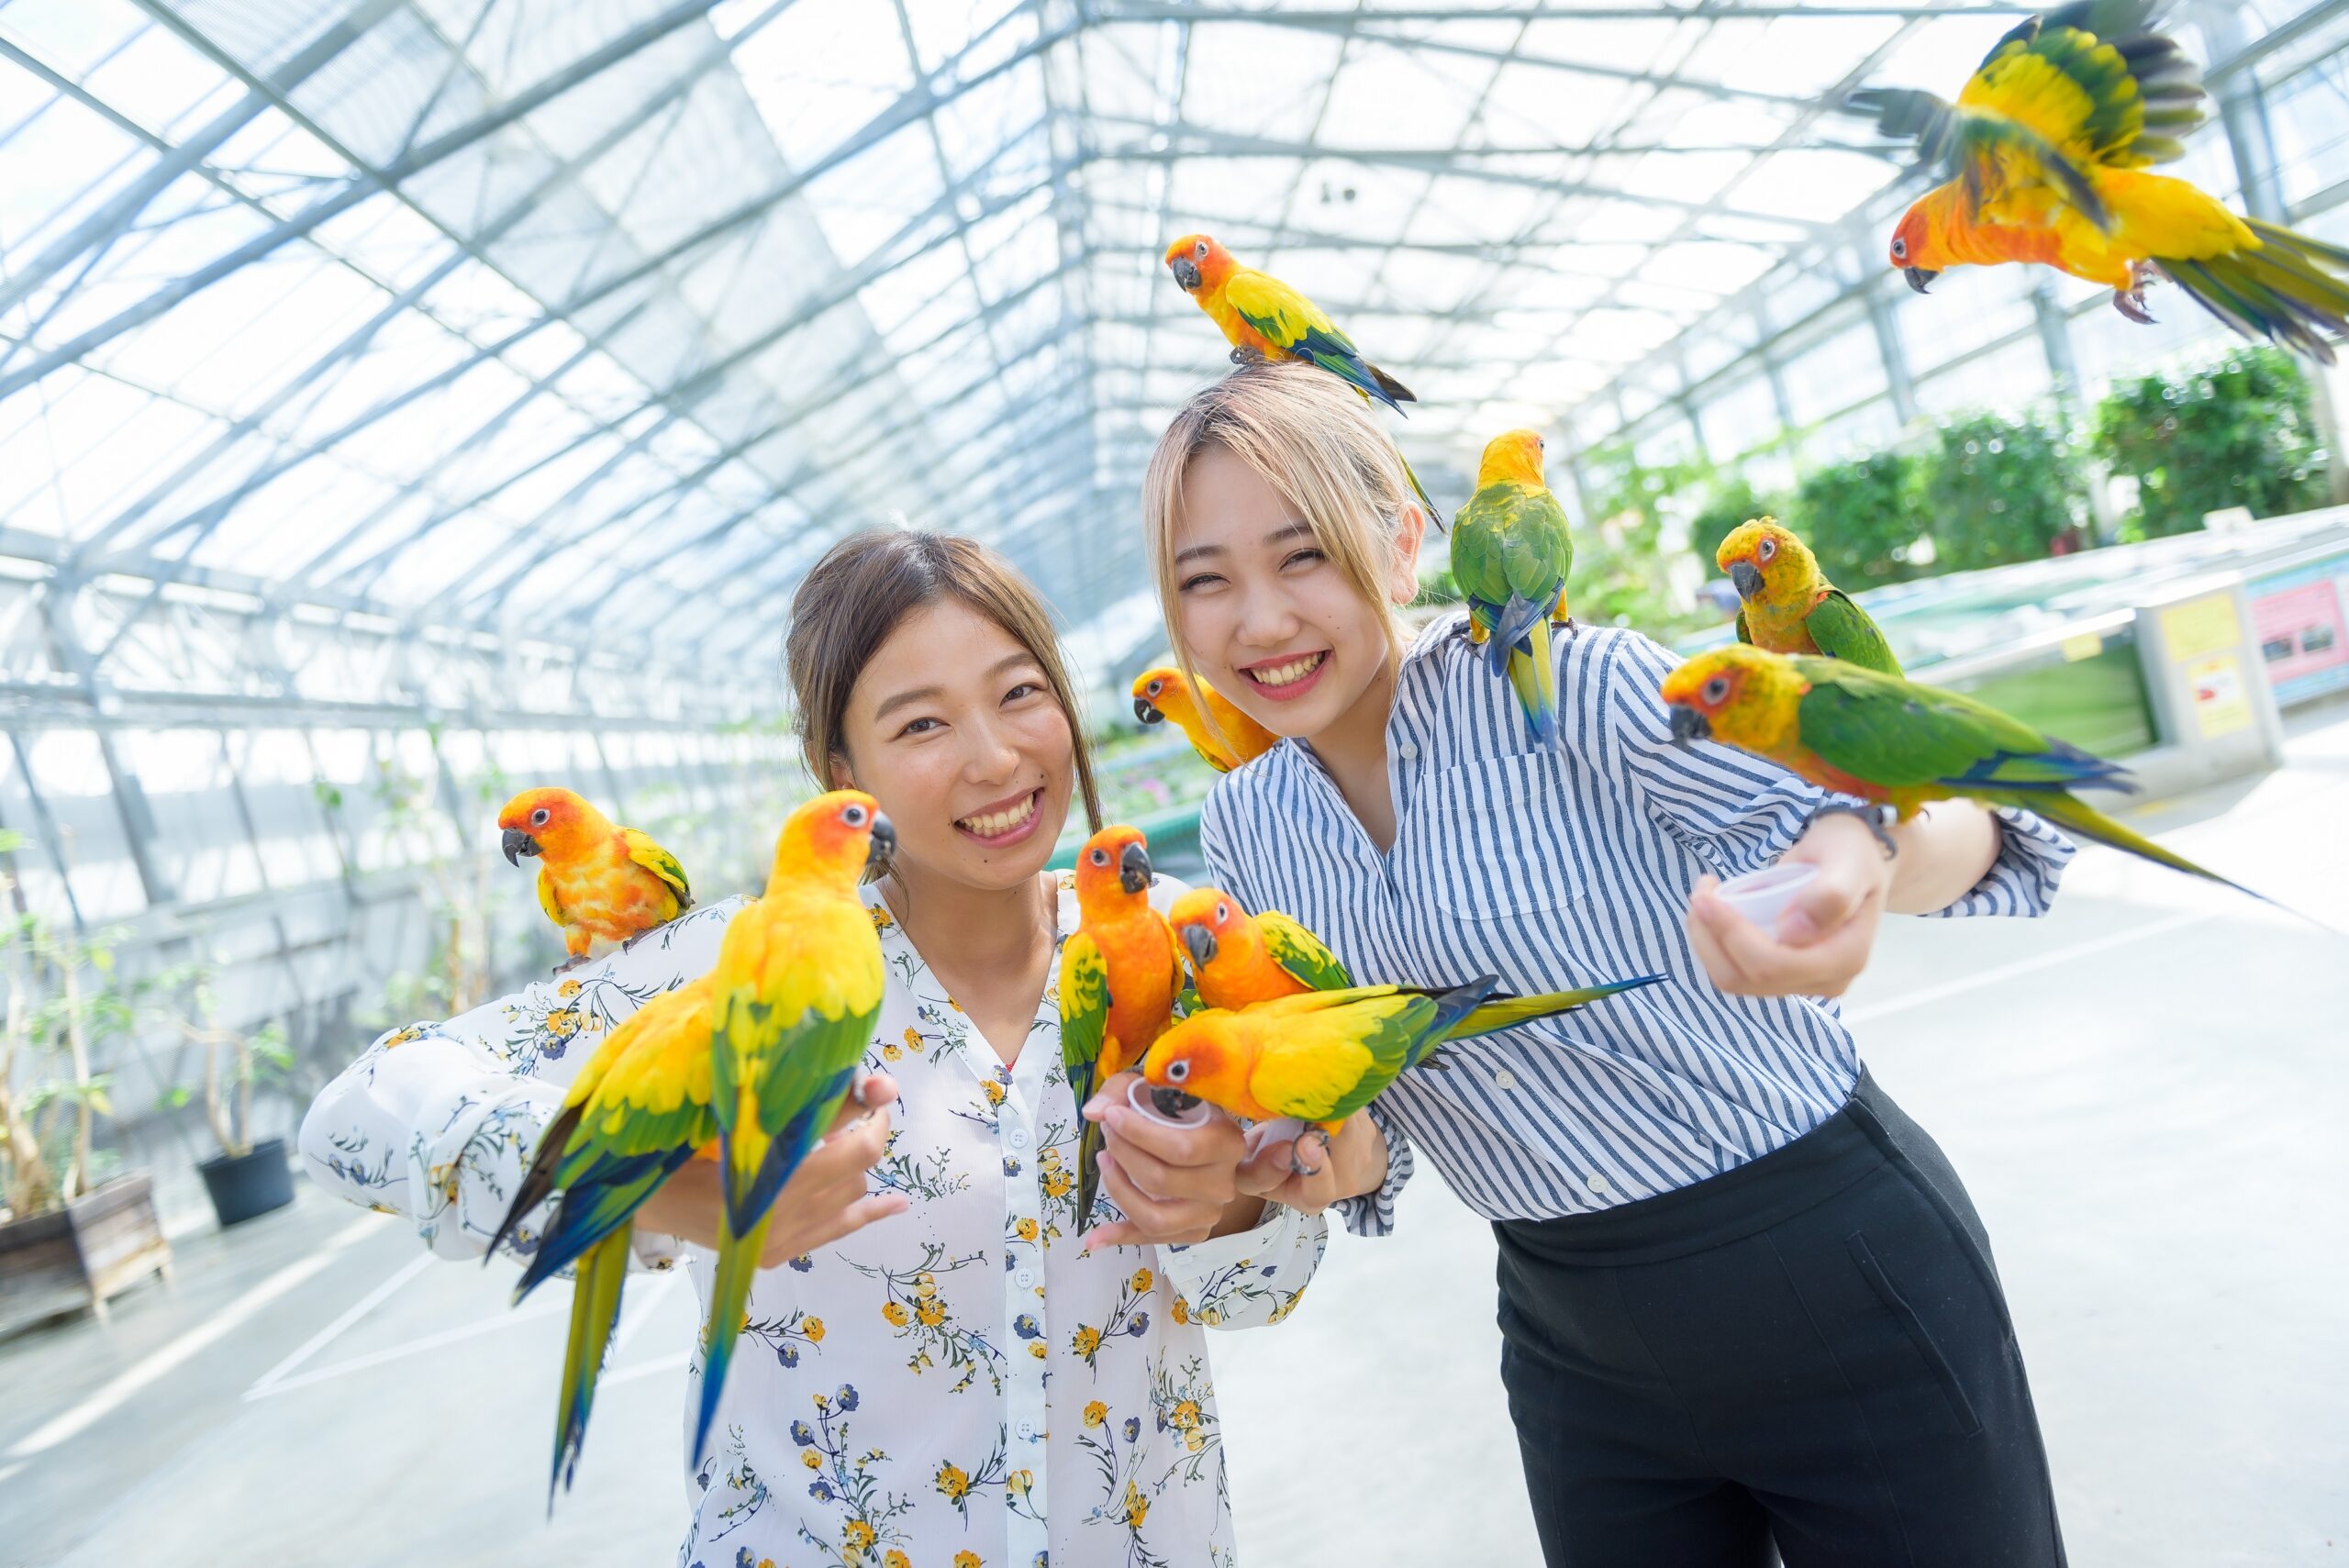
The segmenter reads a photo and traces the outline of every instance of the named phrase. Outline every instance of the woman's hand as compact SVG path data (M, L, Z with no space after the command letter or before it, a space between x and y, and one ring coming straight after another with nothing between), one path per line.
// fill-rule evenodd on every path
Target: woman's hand
M1303 1162L1310 1173L1297 1174L1291 1163L1297 1140L1285 1138L1262 1141L1236 1173L1240 1190L1309 1215L1318 1214L1339 1200L1375 1192L1386 1182L1389 1151L1383 1133L1364 1111L1350 1116L1325 1146L1318 1133L1306 1138Z
M1718 880L1707 875L1695 885L1686 927L1698 956L1715 984L1727 993L1753 995L1839 996L1865 966L1893 886L1896 860L1888 859L1865 823L1848 813L1819 817L1779 862L1812 864L1819 873L1778 917L1774 933L1753 925L1715 895Z
M1152 1120L1134 1110L1127 1099L1128 1084L1139 1075L1128 1073L1110 1079L1082 1109L1085 1117L1104 1126L1106 1144L1099 1157L1100 1183L1126 1218L1096 1226L1085 1235L1087 1251L1119 1244L1192 1243L1249 1227L1261 1216L1261 1202L1241 1193L1236 1177L1247 1150L1237 1121L1211 1106L1208 1121L1197 1128L1174 1128Z
M776 1197L758 1267L769 1269L839 1240L876 1220L906 1210L908 1199L899 1191L867 1195L865 1173L885 1152L890 1127L885 1107L896 1097L896 1085L886 1075L874 1074L863 1079L860 1095L845 1103L824 1140L807 1156ZM718 1166L714 1160L696 1157L679 1168L638 1210L634 1218L640 1228L713 1250L718 1245L722 1202Z

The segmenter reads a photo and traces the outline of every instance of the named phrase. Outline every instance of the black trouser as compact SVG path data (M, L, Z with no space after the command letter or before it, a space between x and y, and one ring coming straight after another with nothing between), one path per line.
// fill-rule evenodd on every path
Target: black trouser
M2057 1568L2065 1560L2036 1416L1982 1225L1940 1148L1864 1074L1850 1104L1827 1122L1783 1149L1691 1187L1591 1216L1497 1224L1505 1382L1545 1556L1552 1568L1743 1568L1773 1562L1773 1543L1789 1568Z

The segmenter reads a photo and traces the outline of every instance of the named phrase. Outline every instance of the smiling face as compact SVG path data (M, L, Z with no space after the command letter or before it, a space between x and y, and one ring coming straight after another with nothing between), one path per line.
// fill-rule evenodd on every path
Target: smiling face
M1309 738L1345 719L1367 698L1379 700L1394 656L1379 610L1322 547L1314 530L1263 476L1226 448L1209 443L1187 465L1173 540L1179 638L1206 680L1275 735ZM1419 528L1416 515L1407 520L1380 586L1398 605L1415 596Z
M1001 625L950 596L907 612L860 672L842 717L834 781L869 791L896 828L899 866L986 888L1008 889L1041 872L1067 817L1074 773L1073 728L1034 654Z

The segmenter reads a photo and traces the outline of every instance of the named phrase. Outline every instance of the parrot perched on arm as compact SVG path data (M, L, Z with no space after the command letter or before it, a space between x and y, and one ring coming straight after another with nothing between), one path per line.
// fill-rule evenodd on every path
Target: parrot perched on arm
M2199 71L2170 38L2153 30L2162 0L2083 0L2019 24L1994 46L1952 105L1919 90L1865 90L1846 99L1848 109L1876 116L1885 135L1916 138L1924 159L1953 170L1954 177L1913 204L1895 231L1888 258L1920 293L1950 265L2038 261L2112 289L2115 307L2134 321L2149 321L2143 291L2151 277L2166 276L2233 329L2333 361L2331 338L2349 330L2349 250L2235 213L2188 182L2146 171L2182 155L2180 138L2204 121L2208 104Z
M1132 686L1133 708L1138 720L1147 726L1172 720L1183 732L1199 756L1219 773L1230 772L1270 750L1281 739L1254 721L1204 680L1190 678L1174 667L1154 667L1138 676ZM1208 728L1203 714L1211 714L1221 738Z
M1742 523L1726 537L1717 552L1717 564L1730 575L1743 604L1735 622L1739 640L1774 652L1813 654L1842 659L1880 673L1896 676L1903 673L1883 634L1866 612L1823 577L1813 553L1793 533L1767 516Z
M705 1342L705 1362L692 1459L696 1465L704 1452L729 1362L745 1321L745 1307L776 1195L848 1098L883 1002L886 973L875 928L856 890L866 871L885 865L896 838L872 796L851 789L819 794L793 811L778 837L766 891L729 920L712 974L713 1088L724 1211Z
M2159 846L2078 799L2073 791L2086 786L2133 792L2127 771L1964 695L1863 669L1842 660L1776 654L1742 645L1710 651L1683 663L1667 675L1661 689L1675 742L1711 739L1774 762L1824 789L1891 809L1905 822L1930 802L1967 797L1989 806L2024 808L2083 839L2274 902Z
M1553 620L1571 627L1565 588L1574 553L1566 514L1544 484L1542 437L1522 428L1496 437L1486 445L1480 462L1477 490L1458 516L1451 554L1451 571L1469 606L1471 638L1486 645L1493 673L1508 677L1538 742L1551 745L1558 736L1554 664L1551 654L1550 628Z
M1154 878L1143 834L1130 826L1111 825L1090 837L1079 854L1074 874L1081 922L1062 949L1059 988L1063 1066L1079 1112L1100 1084L1131 1066L1167 1027L1182 984L1182 965L1172 930L1147 897ZM1077 1215L1080 1232L1089 1227L1099 1182L1097 1158L1106 1137L1101 1122L1083 1119L1077 1162Z
M538 893L543 912L562 931L568 958L557 973L586 962L596 939L626 942L690 909L693 902L685 873L674 856L638 829L616 826L579 795L557 787L523 790L506 804L498 817L505 856L515 865L523 854L541 859Z
M604 1357L618 1317L634 1212L681 1166L718 1138L712 1087L711 982L707 976L650 999L612 1031L568 1087L560 1109L542 1135L511 1207L492 1240L490 1254L551 1191L562 1194L555 1214L516 1289L516 1302L574 1260L577 1270L561 1384L550 1502L557 1484L568 1487L576 1464Z
M1269 361L1293 358L1319 366L1354 388L1366 400L1375 399L1402 413L1401 404L1418 400L1410 389L1365 360L1349 337L1307 296L1275 277L1241 265L1213 237L1193 233L1172 242L1163 257L1178 284L1213 319L1233 348L1235 360L1250 352ZM1404 474L1435 527L1442 528L1446 521L1398 450Z
M1232 1010L1308 992L1352 989L1355 983L1347 967L1307 927L1283 913L1269 910L1252 916L1222 890L1207 885L1187 891L1170 906L1167 918L1188 958L1198 997L1208 1007ZM1523 997L1497 997L1480 1003L1448 1029L1445 1041L1473 1039L1653 983L1663 976L1653 975L1586 988Z

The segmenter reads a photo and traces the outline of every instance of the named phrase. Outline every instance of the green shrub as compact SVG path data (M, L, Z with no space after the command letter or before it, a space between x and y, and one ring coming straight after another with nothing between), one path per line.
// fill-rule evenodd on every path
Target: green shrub
M2116 384L2097 407L2094 450L2116 474L2134 475L2139 484L2138 502L2123 526L2125 538L2158 537L2198 530L2206 513L2240 505L2265 517L2320 505L2325 500L2324 469L2331 458L2317 439L2310 414L2310 388L2299 365L2282 350L2241 348L2206 367L2173 375L2151 374Z
M1937 446L1922 459L1921 502L1936 549L1935 572L1963 571L2043 558L2058 532L2077 523L2087 487L2065 434L2031 419L2016 421L1985 411L1955 418L1939 428Z
M1928 532L1927 519L1920 508L1917 462L1904 452L1887 451L1810 473L1800 481L1789 517L1781 519L1809 542L1829 579L1850 593L1920 575L1922 569L1910 560L1913 546Z

